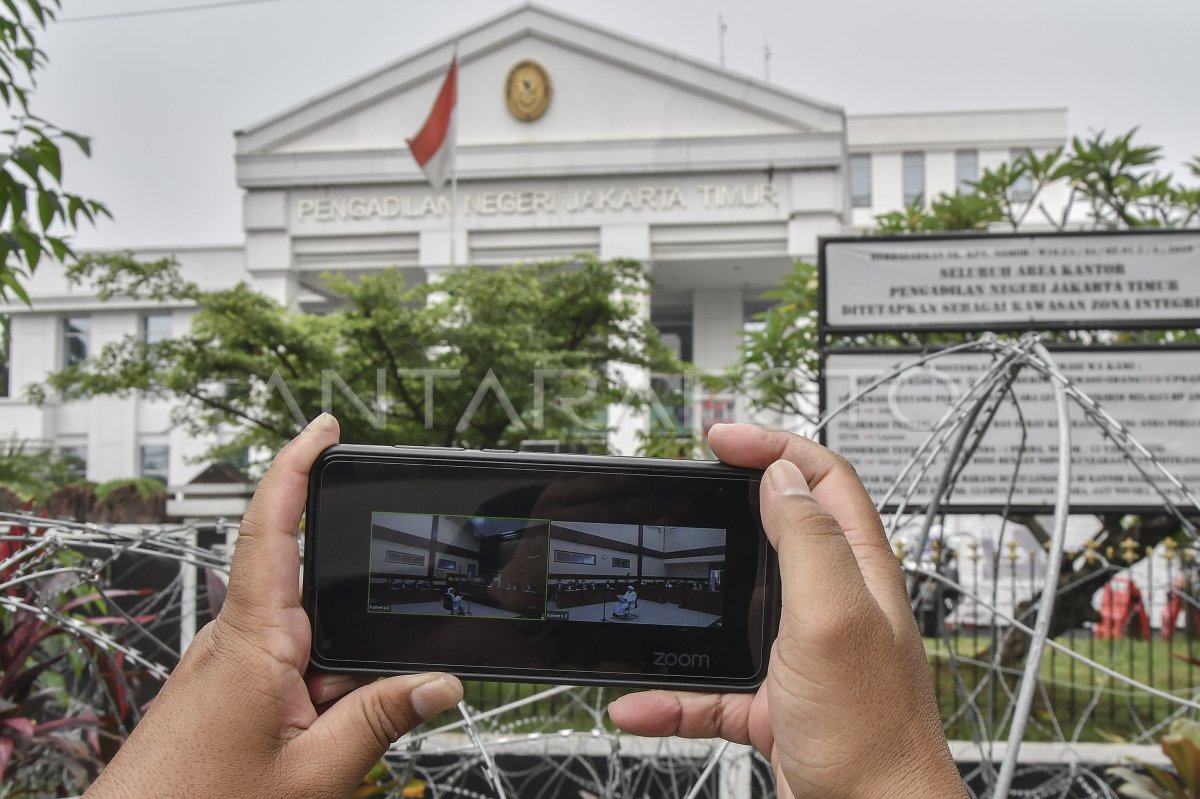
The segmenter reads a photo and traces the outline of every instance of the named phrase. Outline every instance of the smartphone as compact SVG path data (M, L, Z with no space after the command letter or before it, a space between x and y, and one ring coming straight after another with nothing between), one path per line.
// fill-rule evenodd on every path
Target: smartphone
M318 669L343 672L408 673L436 670L471 679L733 691L754 689L764 678L779 618L778 572L773 551L762 530L759 512L760 472L713 462L571 455L431 447L338 445L323 452L311 471L305 526L303 599L314 630L310 662Z

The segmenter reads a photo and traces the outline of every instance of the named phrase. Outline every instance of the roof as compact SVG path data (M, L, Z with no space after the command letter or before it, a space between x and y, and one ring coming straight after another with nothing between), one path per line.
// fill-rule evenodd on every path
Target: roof
M569 50L610 67L641 76L645 84L661 86L715 103L734 113L749 114L796 132L839 132L845 129L843 109L754 78L534 4L523 4L456 33L382 67L253 124L236 133L238 155L274 152L283 145L414 89L429 93L425 85L440 81L456 44L464 86L472 63L485 61L488 56L517 42L533 40ZM402 147L402 135L397 131L396 147ZM426 108L431 97L420 100Z

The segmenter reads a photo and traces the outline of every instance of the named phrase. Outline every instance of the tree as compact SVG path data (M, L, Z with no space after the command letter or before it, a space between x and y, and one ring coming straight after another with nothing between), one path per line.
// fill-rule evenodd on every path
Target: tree
M23 442L10 442L0 454L0 487L12 492L19 501L42 505L52 493L74 483L81 482L85 465L82 459L71 453L45 449L32 449Z
M325 284L335 308L324 316L291 310L244 285L207 292L183 280L174 261L140 263L127 256L86 257L67 271L73 280L90 280L101 298L123 296L194 305L197 311L187 335L151 344L132 336L51 377L32 394L42 402L58 391L73 398L143 391L165 392L181 399L174 420L198 436L225 430L224 440L209 455L224 458L256 447L272 452L322 409L338 413L345 441L489 447L511 446L529 437L579 441L603 449L605 407L612 402L646 403L649 393L630 390L609 363L620 362L672 371L681 368L637 309L649 280L637 262L582 257L570 262L454 270L438 283L406 286L398 269L352 280L341 275L326 275Z
M0 131L0 137L4 142L0 156L0 302L15 296L26 303L30 302L23 283L33 274L45 254L63 262L75 258L65 234L76 229L81 216L93 223L98 216L109 216L107 209L99 202L64 190L61 143L69 143L90 157L90 141L86 137L58 127L32 113L30 100L35 83L35 73L47 64L46 54L37 46L37 36L60 8L60 0L5 0L0 8L0 96L12 119L11 126Z
M985 172L972 185L974 193L942 194L926 207L921 199L901 210L877 216L877 233L897 235L959 230L1020 229L1034 220L1055 230L1086 229L1175 228L1200 226L1200 186L1187 185L1155 170L1162 156L1159 148L1134 143L1136 130L1109 138L1102 131L1040 156L1028 152L1014 162ZM757 317L761 325L745 334L734 378L756 407L816 421L815 388L817 358L815 266L800 261L777 289L767 295L777 303ZM1059 635L1094 617L1090 598L1113 574L1099 559L1069 558L1063 565L1051 635ZM1176 515L1166 513L1137 516L1103 515L1093 540L1102 552L1130 540L1139 557L1166 539L1183 535L1183 526ZM961 334L897 334L882 336L830 337L830 346L939 346L963 341ZM1129 343L1197 341L1198 330L1169 331L1113 331L1103 334L1106 341ZM1067 201L1062 212L1054 216L1041 199L1052 184L1067 188ZM1050 535L1034 516L1011 516L1045 545ZM1014 662L1024 656L1027 638L1011 636L1004 652L1005 662ZM1039 595L1018 607L1018 615L1033 614ZM1199 156L1187 165L1191 176L1200 177ZM1080 208L1085 210L1087 222L1078 222ZM1051 336L1072 339L1072 333Z

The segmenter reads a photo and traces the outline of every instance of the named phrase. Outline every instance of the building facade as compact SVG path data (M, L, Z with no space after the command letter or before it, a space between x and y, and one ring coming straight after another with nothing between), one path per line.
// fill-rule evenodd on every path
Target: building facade
M688 361L716 371L735 361L741 330L796 259L815 259L819 237L867 229L877 214L954 188L1027 149L1042 153L1066 140L1066 113L1063 109L849 116L840 107L535 6L518 7L235 133L236 175L243 194L244 241L236 245L137 252L140 258L175 256L187 277L205 286L228 286L242 280L292 307L319 312L332 303L318 276L333 269L353 275L399 267L409 282L429 281L463 264L489 266L586 254L641 260L655 277L645 312ZM33 308L10 305L10 356L6 385L0 386L0 436L71 450L85 458L90 480L150 474L180 485L204 466L194 460L212 442L192 440L172 424L170 401L141 395L32 406L24 392L48 373L126 336L158 337L187 329L189 308L99 300L85 289L67 285L60 270L45 265L30 284ZM457 188L431 189L403 142L425 119L456 46L459 60ZM1052 208L1065 198L1045 197Z

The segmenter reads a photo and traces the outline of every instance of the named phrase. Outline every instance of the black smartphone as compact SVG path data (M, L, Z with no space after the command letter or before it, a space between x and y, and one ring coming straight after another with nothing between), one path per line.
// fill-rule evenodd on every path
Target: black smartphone
M311 470L305 529L303 598L313 629L311 664L325 671L403 673L437 670L477 679L734 691L754 689L764 678L778 622L778 568L758 516L761 473L714 462L568 455L429 447L337 445L323 452Z

